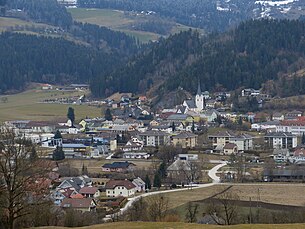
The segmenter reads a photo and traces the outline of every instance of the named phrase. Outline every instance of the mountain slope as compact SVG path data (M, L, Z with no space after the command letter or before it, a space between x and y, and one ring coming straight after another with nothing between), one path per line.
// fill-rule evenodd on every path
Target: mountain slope
M198 33L190 31L184 32L161 41L153 46L150 50L132 60L124 67L112 73L105 78L97 80L92 92L98 95L104 95L107 90L111 92L117 91L138 93L144 92L153 85L161 85L155 92L161 94L181 87L189 91L195 91L199 79L202 83L203 89L210 90L221 87L227 90L232 90L242 87L250 87L259 88L269 80L280 82L285 73L292 74L300 69L304 68L305 50L305 22L284 20L279 21L273 20L256 20L243 23L236 29L222 34L213 34L206 38L200 38ZM290 79L285 81L286 87L290 93L299 93L305 91L305 86L302 82L304 77L295 77L293 83ZM298 86L298 90L293 90L292 83ZM101 88L97 93L96 87Z

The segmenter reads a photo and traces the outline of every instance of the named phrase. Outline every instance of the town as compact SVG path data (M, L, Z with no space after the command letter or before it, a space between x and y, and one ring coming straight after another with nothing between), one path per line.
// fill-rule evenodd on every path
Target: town
M51 163L51 169L47 181L48 187L46 196L54 206L65 211L75 210L83 212L99 212L99 222L116 220L128 210L132 204L142 196L161 193L165 191L187 190L212 184L267 182L305 182L305 117L301 111L292 110L284 113L276 112L271 114L259 112L233 112L229 103L231 95L226 92L211 94L207 91L202 92L200 82L198 88L195 96L176 106L153 111L146 96L133 97L129 93L121 94L114 99L99 101L99 106L105 106L104 115L100 117L75 117L73 108L69 107L66 119L51 121L13 120L4 122L3 128L22 138L30 140L35 147L31 155ZM261 94L259 90L244 89L239 96L243 99L255 99L260 105L268 96ZM74 85L59 89L52 86L43 84L40 90L88 90L87 85ZM80 106L91 100L67 100L63 103ZM46 179L40 181L46 184Z

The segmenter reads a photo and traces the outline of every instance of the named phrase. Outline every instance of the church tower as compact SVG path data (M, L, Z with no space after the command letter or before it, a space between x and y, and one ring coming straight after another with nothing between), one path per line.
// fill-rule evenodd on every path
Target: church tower
M195 97L195 103L198 110L198 111L202 111L205 107L205 103L203 94L202 94L200 85L200 81L198 81L198 86L197 93Z

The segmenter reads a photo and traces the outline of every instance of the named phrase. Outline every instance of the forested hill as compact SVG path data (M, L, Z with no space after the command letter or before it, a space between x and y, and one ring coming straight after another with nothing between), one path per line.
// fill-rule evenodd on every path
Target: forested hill
M28 82L45 82L57 84L62 84L76 82L88 83L95 77L111 72L122 60L119 55L115 52L111 54L87 46L79 45L61 38L40 37L33 35L29 35L14 33L1 33L0 38L0 93L17 90L22 90Z
M189 91L196 91L198 79L202 82L203 89L212 90L221 87L227 90L232 90L242 87L249 87L260 88L262 85L273 94L289 95L305 93L305 80L300 75L289 77L299 70L305 68L305 22L300 21L276 20L258 20L244 22L235 30L220 34L213 34L203 40L196 32L187 31L173 36L154 45L151 50L135 58L122 68L105 77L98 78L91 89L95 95L102 96L110 92L120 91L125 92L144 92L153 85L159 85L157 92L166 92L181 87Z

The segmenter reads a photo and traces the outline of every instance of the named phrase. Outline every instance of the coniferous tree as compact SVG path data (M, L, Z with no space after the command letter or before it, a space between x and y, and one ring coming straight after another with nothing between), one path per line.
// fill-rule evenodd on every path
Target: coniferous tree
M151 183L150 179L148 175L146 175L145 180L145 188L146 190L150 190L151 188Z
M65 159L65 155L63 150L62 147L58 146L57 146L53 153L53 160L54 160L56 161Z
M111 112L111 111L108 107L105 112L105 119L108 121L112 121L113 119Z
M67 114L67 118L71 121L71 127L74 127L74 123L75 119L74 109L71 107L69 107L68 110Z
M62 136L60 131L58 130L55 132L54 139L62 139Z
M166 166L165 162L162 162L159 167L158 173L159 173L161 179L164 179L166 176L167 175L166 170Z
M154 187L159 188L161 187L161 179L159 173L157 172L154 176L153 185Z
M29 156L30 161L34 161L38 159L38 157L35 146L32 146L31 152Z
M301 141L303 145L304 143L305 145L305 134L303 132L302 137Z

